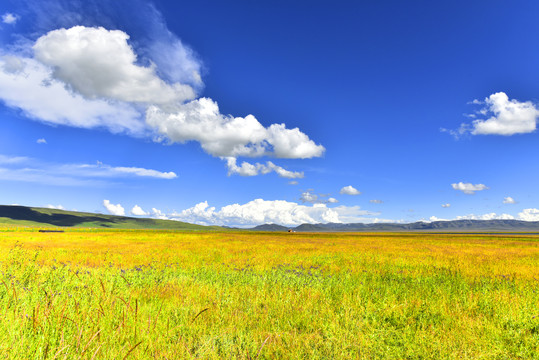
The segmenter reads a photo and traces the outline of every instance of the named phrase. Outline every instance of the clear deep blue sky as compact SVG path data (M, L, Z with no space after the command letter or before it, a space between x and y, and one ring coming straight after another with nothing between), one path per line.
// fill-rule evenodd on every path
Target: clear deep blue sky
M193 222L248 226L271 221L291 225L307 222L411 221L462 218L539 220L538 166L536 158L539 146L536 128L539 87L539 3L532 1L307 1L115 1L31 1L2 1L0 13L0 203L58 207L88 211L169 218ZM218 104L219 110L207 115L208 103ZM178 95L182 85L191 95ZM105 116L100 113L105 105L111 108Z

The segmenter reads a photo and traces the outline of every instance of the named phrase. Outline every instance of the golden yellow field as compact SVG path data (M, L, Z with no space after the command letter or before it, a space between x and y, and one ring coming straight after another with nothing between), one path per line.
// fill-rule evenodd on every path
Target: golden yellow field
M539 359L539 237L534 235L493 235L342 233L179 232L175 231L69 230L64 233L38 233L36 229L0 227L0 358L27 359L123 359L224 359Z

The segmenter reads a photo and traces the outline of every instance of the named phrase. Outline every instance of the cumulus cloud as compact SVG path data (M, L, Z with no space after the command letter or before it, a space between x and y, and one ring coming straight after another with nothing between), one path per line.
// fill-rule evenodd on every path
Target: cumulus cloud
M180 102L194 98L195 92L190 86L177 83L170 85L157 76L153 67L145 67L137 65L137 57L132 48L128 43L129 35L119 30L108 30L101 27L93 27L75 26L68 29L60 29L51 31L37 40L33 47L35 58L42 63L51 67L53 77L67 84L79 93L90 99L105 98L128 102L136 102L158 104L166 104Z
M338 200L332 197L331 197L329 198L328 198L327 202L330 203L338 203Z
M506 204L516 204L516 201L511 197L504 197L503 203Z
M460 183L455 183L451 184L452 188L456 190L462 191L463 193L473 195L477 191L481 191L489 189L488 187L483 184L475 184L459 182Z
M462 216L458 216L454 219L459 220L511 220L515 219L515 217L509 214L504 214L488 213L480 215L472 214Z
M156 141L172 143L198 142L208 154L221 158L264 157L304 159L322 156L326 148L312 140L298 128L288 129L285 124L262 125L253 115L238 117L221 113L216 101L204 97L196 99L196 90L202 87L200 72L201 65L191 49L183 45L180 40L167 29L159 13L150 7L152 22L149 31L158 35L151 39L136 40L132 42L139 45L138 52L129 41L131 36L121 30L109 30L101 26L76 26L51 30L38 38L28 50L17 53L4 53L0 60L0 97L7 106L20 110L28 117L45 123L90 129L105 128L114 133L124 133L139 137L151 137ZM302 178L304 173L289 171L271 162L251 164L245 162L239 166L228 161L230 174L249 176L274 172L285 178ZM58 21L70 23L65 18ZM66 5L58 3L60 9ZM159 55L151 51L159 50Z
M539 115L539 111L533 103L529 101L524 102L520 102L514 99L510 101L506 94L502 92L498 92L489 96L485 101L487 114L492 113L491 117L485 120L477 120L473 121L473 130L470 132L474 135L482 134L510 135L533 132L536 128L536 120Z
M152 208L151 211L151 215L152 217L160 219L165 219L163 220L169 219L161 210L154 208Z
M65 83L51 78L52 70L34 59L10 56L0 57L0 97L7 106L22 110L27 117L53 125L63 125L81 128L105 128L114 133L124 132L140 136L146 132L146 126L142 120L139 112L132 106L126 103L99 99L88 100L81 95L68 90Z
M52 0L48 1L28 0L21 5L29 19L28 25L17 34L18 44L0 50L0 98L7 106L20 110L26 117L53 125L62 125L89 129L104 128L114 133L126 133L131 136L144 137L167 143L199 142L204 151L213 156L222 157L266 157L304 159L322 156L326 148L312 140L298 128L287 128L285 124L262 124L252 115L241 117L221 114L215 100L199 97L204 85L202 79L203 65L196 53L169 30L162 15L151 2L137 0L106 2L99 0L77 1ZM285 178L300 178L304 174L287 170L268 162L260 164L258 174L267 173L268 169ZM247 172L239 166L239 172Z
M429 219L430 222L436 221L440 221L463 220L513 220L516 218L509 214L499 214L492 212L494 213L478 214L472 214L457 216L453 219L449 219L439 218L435 216L431 216Z
M197 141L205 151L211 155L221 157L235 157L244 156L249 157L272 156L279 158L299 158L303 159L321 156L326 148L316 144L297 128L287 129L284 124L273 124L266 128L252 114L245 117L236 117L221 114L216 102L208 98L201 98L182 105L177 106L175 111L165 111L157 106L150 106L146 113L146 123L171 142L183 143L189 141Z
M4 13L1 18L3 23L13 25L18 21L19 17L18 15L10 13Z
M103 200L103 205L110 214L120 216L124 216L125 214L125 209L120 205L122 204L113 204L108 200L104 199L106 200Z
M452 205L448 203L440 205L444 208L448 208Z
M536 131L536 123L539 116L539 109L530 101L521 102L515 99L510 100L506 93L502 92L498 92L490 95L483 102L475 100L471 103L484 106L473 114L468 114L467 117L476 118L471 124L463 123L458 129L454 130L440 129L444 131L448 132L457 138L465 134L478 135L501 135L508 136L518 134L530 133ZM488 118L478 118L488 116Z
M36 143L39 144L47 144L47 143L46 139L42 138L38 139L37 139Z
M383 202L382 200L374 199L373 200L369 200L370 203L377 204L382 204Z
M55 205L50 204L46 205L46 208L52 209L65 210L65 208L61 205Z
M253 164L244 161L241 165L237 166L237 159L233 157L229 157L224 159L226 159L228 171L228 175L237 174L241 176L255 176L261 174L267 174L271 172L277 173L280 177L292 179L299 178L304 178L304 172L295 172L289 171L281 167L274 164L273 162L269 161L264 164L257 163Z
M323 204L303 205L282 200L270 200L257 199L244 204L234 204L225 206L218 210L214 207L210 206L207 201L199 203L191 208L169 215L167 218L171 219L201 224L210 224L234 226L252 226L267 223L275 223L284 225L295 226L305 223L326 223L331 222L336 223L353 221L357 222L362 221L372 222L376 219L363 217L376 214L361 210L358 206L350 207L343 206L330 208Z
M139 216L148 216L149 214L149 213L144 211L140 206L136 205L134 205L130 212L132 215Z
M428 221L422 220L421 221L429 222L444 221L449 221L448 219L440 218L439 218L435 216L431 216Z
M344 187L340 190L340 194L353 195L358 195L362 193L350 185Z
M529 221L539 221L539 209L533 208L526 208L528 209L523 209L522 212L518 213L518 216L520 220Z

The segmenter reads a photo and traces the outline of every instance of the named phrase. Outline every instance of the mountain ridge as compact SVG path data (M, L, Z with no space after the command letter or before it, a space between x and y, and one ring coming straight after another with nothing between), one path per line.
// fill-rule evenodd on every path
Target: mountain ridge
M507 220L448 220L444 221L425 222L421 221L410 223L373 223L369 224L361 223L334 223L302 224L295 227L286 227L275 224L265 224L249 229L251 230L280 231L283 229L288 229L298 232L345 232L368 231L491 231L495 232L512 231L520 232L533 231L539 232L539 221Z
M207 231L220 231L237 230L276 232L286 232L290 230L296 232L404 232L408 231L475 232L539 232L539 221L505 220L456 220L425 222L421 221L410 223L334 223L302 224L295 227L289 227L278 224L263 224L250 228L245 229L223 226L206 226L171 220L167 220L110 215L45 208L14 205L0 205L0 225L11 225L45 227L132 229L194 230Z

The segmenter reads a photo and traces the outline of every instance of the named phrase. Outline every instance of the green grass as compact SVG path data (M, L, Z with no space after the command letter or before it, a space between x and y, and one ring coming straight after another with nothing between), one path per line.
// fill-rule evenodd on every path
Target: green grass
M89 213L62 210L45 208L40 208L17 206L0 206L0 224L4 225L21 226L46 227L90 228L119 229L159 229L182 230L201 230L206 231L219 230L223 232L224 228L217 226L204 226L177 221L145 218L139 218Z
M413 235L370 235L231 233L123 232L89 232L81 231L40 236L32 232L0 231L0 281L0 358L27 359L79 358L86 359L191 359L539 359L539 285L536 271L539 263L538 240L533 237L493 237ZM95 261L88 266L89 257Z

